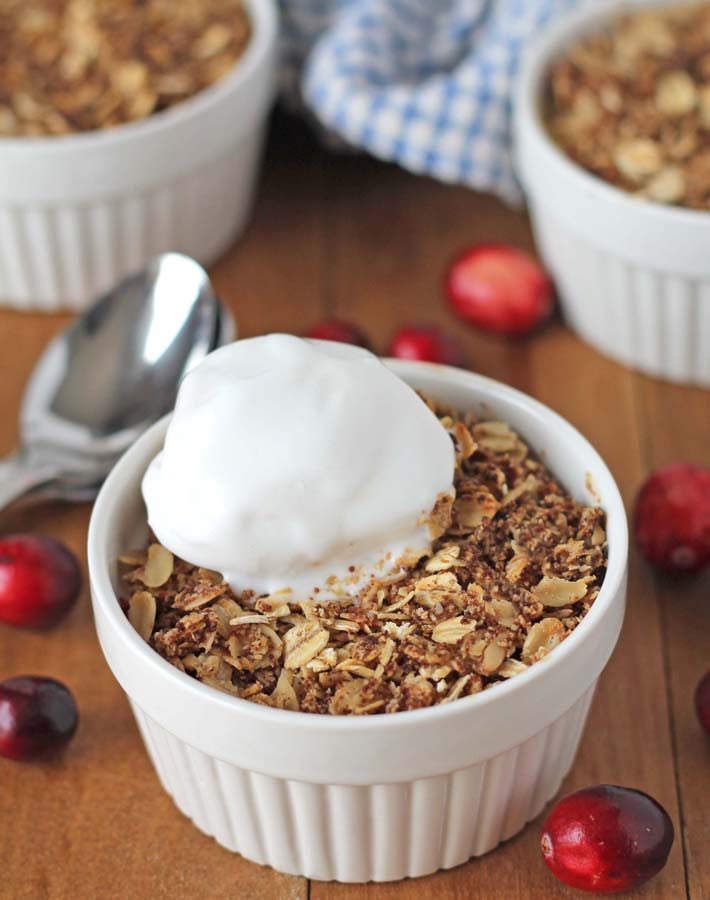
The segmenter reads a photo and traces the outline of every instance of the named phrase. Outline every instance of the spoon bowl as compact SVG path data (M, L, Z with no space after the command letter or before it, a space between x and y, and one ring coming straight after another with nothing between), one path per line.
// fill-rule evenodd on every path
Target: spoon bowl
M16 455L0 463L0 508L24 495L75 500L92 498L118 457L154 422L173 408L181 378L212 350L234 338L234 323L228 311L219 303L206 271L196 262L183 254L169 253L153 258L145 269L121 281L48 345L31 376L23 399L20 418L20 447Z

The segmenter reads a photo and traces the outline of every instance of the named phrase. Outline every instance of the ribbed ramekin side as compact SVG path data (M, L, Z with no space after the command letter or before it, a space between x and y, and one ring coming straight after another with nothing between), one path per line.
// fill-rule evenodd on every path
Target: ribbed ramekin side
M521 830L557 791L574 758L593 693L593 686L561 717L527 741L477 765L447 774L400 783L359 786L318 784L264 776L212 758L171 735L133 705L142 736L163 785L181 811L201 830L226 847L253 861L290 874L344 882L390 881L425 875L443 868L450 868L489 851Z
M622 246L616 254L600 248L561 223L545 206L543 198L532 204L533 226L540 251L556 282L565 316L571 327L585 340L602 352L625 364L651 375L677 382L710 386L710 281L661 270L627 260Z
M263 128L256 130L219 159L172 180L132 194L101 196L87 203L42 206L28 205L0 206L0 303L19 310L36 311L80 310L120 278L140 268L154 254L171 251L185 252L207 265L214 261L245 228L252 203L263 136Z

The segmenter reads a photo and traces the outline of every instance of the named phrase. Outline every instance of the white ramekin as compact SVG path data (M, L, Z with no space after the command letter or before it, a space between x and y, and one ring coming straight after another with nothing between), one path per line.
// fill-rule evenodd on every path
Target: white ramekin
M286 873L347 882L384 881L424 875L487 852L522 829L557 791L574 758L596 682L617 640L624 612L628 532L623 504L611 474L590 444L564 420L538 402L510 388L465 371L428 364L397 361L388 363L410 385L446 402L501 417L519 431L576 498L601 502L608 516L609 568L599 597L577 630L544 661L494 689L439 707L375 717L334 717L269 709L234 698L203 685L171 666L137 636L118 605L117 555L141 543L147 534L140 490L142 473L163 442L167 421L156 424L118 463L99 494L90 524L88 554L96 628L108 664L129 697L139 728L162 784L183 813L226 848Z
M137 269L151 256L166 251L182 251L208 265L227 248L247 222L256 181L267 117L275 93L277 24L274 0L244 0L254 29L250 43L232 72L216 84L180 104L141 121L107 131L46 138L0 138L0 303L27 310L79 309L121 277Z
M675 381L710 385L710 213L648 202L605 183L570 160L550 139L541 119L541 105L548 66L575 38L596 28L629 3L595 3L562 18L535 40L526 52L517 89L514 120L516 167L527 196L536 240L540 252L555 279L566 318L577 333L602 352L641 371Z

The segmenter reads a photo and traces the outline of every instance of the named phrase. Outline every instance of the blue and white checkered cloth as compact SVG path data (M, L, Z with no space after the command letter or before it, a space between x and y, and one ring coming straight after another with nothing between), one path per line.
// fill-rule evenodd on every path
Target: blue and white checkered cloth
M580 0L281 0L285 88L300 90L302 100L328 131L377 157L397 163L414 172L492 192L513 203L520 199L510 153L510 119L511 93L523 44L550 19L573 6Z

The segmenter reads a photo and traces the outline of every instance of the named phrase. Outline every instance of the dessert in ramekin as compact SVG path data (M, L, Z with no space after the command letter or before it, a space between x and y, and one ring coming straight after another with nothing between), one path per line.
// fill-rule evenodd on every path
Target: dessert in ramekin
M17 308L39 310L80 309L123 276L140 268L151 256L168 251L183 251L206 265L218 258L246 225L256 182L267 119L276 88L277 16L273 0L243 0L250 24L250 38L236 64L219 80L185 100L155 114L113 128L48 136L0 136L0 302ZM129 80L136 76L135 67L123 75Z
M529 202L536 243L556 282L566 318L574 330L597 349L641 371L676 381L710 385L710 257L706 251L710 237L710 215L706 210L667 205L671 200L681 201L677 165L656 172L655 152L646 139L638 146L636 130L619 148L608 177L622 185L617 187L573 161L553 139L544 120L544 101L552 68L578 40L609 30L619 14L638 15L642 5L607 2L584 7L555 21L527 49L517 89L514 122L517 169ZM688 85L679 73L673 71L673 58L668 61L669 80L660 78L648 100L670 110L674 103L679 112L667 120L670 128L676 127L689 100L674 94ZM597 86L604 103L627 102L615 94L613 79L605 79L601 67ZM662 49L663 27L653 27L655 8L665 4L651 3L646 6L649 37ZM583 95L579 113L586 114L597 101L590 90ZM636 192L629 191L636 176L640 178ZM652 116L644 114L647 128L653 127Z
M601 589L585 616L560 645L519 675L454 702L390 714L363 716L318 715L252 703L202 683L164 660L136 631L118 603L122 590L118 558L127 548L145 544L148 534L140 481L164 442L168 420L155 425L121 460L105 484L94 509L89 536L89 565L97 630L106 659L129 698L140 729L163 786L197 826L227 848L282 871L329 881L388 881L451 867L488 851L520 830L553 796L572 763L598 676L612 652L622 623L625 598L627 539L624 506L609 471L594 450L570 425L542 405L512 389L464 371L427 364L392 361L386 365L407 384L439 402L509 423L575 499L604 508L608 544L607 569Z

